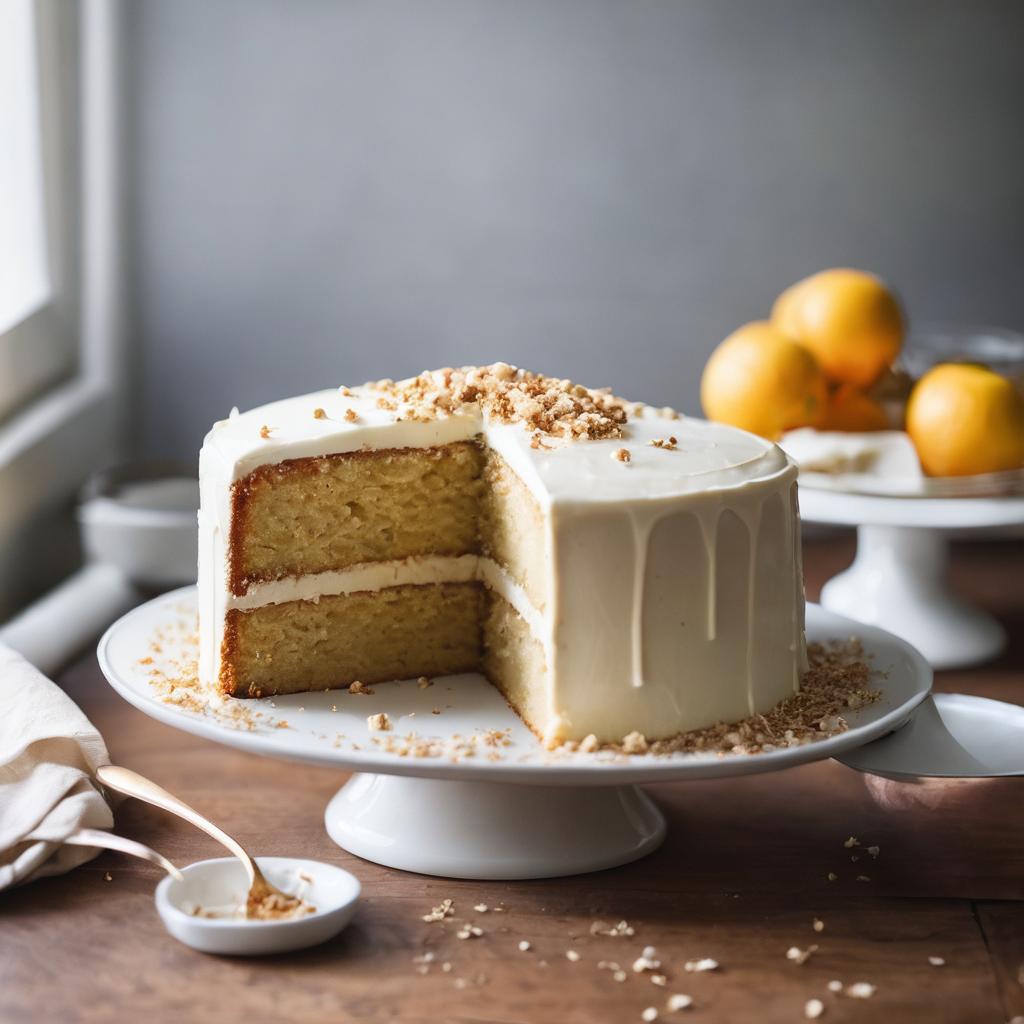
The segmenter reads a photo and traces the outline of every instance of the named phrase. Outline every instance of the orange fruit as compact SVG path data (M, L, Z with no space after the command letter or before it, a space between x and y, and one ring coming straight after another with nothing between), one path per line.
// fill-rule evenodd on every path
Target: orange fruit
M972 364L940 364L924 375L911 393L906 412L906 429L914 444L925 472L933 476L962 476L1024 468L1024 398L1005 377L984 367Z
M709 419L739 427L773 440L779 438L785 430L817 423L824 410L827 392L825 379L813 356L803 347L765 321L748 323L730 335L716 348L705 367L701 383L701 404Z
M850 432L870 432L891 429L891 425L883 406L872 397L849 385L841 385L829 395L824 416L817 426L820 430Z
M871 274L851 269L830 269L811 276L786 289L777 299L772 310L772 321L779 329L804 345L814 354L827 377L835 382L851 384L863 390L874 384L899 354L904 336L903 317L897 301L881 280Z

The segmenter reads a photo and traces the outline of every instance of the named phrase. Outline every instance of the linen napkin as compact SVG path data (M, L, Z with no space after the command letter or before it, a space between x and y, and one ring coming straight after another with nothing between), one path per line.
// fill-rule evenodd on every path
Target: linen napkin
M81 828L110 829L113 825L113 814L93 780L94 769L110 761L102 736L63 691L12 649L0 644L0 889L39 877L62 873L98 855L99 849L61 845L65 837Z

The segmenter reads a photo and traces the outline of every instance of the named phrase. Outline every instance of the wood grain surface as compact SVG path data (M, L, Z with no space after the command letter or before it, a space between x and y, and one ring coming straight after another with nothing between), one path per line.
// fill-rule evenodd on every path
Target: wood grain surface
M802 1022L807 999L822 999L825 1021L1005 1023L1024 1010L1024 781L891 784L827 762L764 776L650 787L670 823L669 839L655 855L624 868L568 879L506 883L453 881L405 874L358 860L333 845L322 827L323 806L345 778L341 773L271 761L220 747L154 722L121 701L105 684L90 654L62 676L62 683L104 733L114 762L135 768L188 800L258 853L315 857L347 867L362 879L364 898L354 923L337 939L316 949L271 959L226 959L195 953L167 936L153 908L154 869L110 853L71 873L0 895L0 1020L5 1022L324 1021L639 1023L648 1006L659 1010L659 1020ZM1012 637L1002 659L981 669L940 675L937 687L1024 703L1024 552L1020 543L958 545L951 571L959 589L1000 616ZM117 810L118 831L153 846L181 864L223 853L208 837L157 810L129 801ZM849 536L807 543L806 566L810 596L853 556ZM630 967L647 945L655 946L667 984L659 986ZM870 1000L836 996L826 987L831 980L877 986ZM445 897L455 900L456 917L428 925L421 916ZM591 935L595 920L629 922L633 936ZM687 973L683 963L706 956L720 962L716 971ZM692 1009L670 1013L665 1004L673 992L691 995ZM455 934L466 919L485 929L481 937L461 941ZM786 958L788 948L820 947L802 966ZM628 975L621 983L600 961L620 963ZM503 913L473 911L478 903L506 908ZM429 965L414 961L428 951L435 955ZM843 846L852 834L861 848Z

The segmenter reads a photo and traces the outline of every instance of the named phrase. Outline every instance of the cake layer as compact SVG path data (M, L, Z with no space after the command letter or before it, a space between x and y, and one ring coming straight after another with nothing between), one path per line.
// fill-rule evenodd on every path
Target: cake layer
M289 460L257 469L233 485L230 537L230 590L243 595L252 583L426 553L456 555L477 550L483 452L475 442L465 441L434 448L363 451Z
M489 449L485 460L483 493L481 501L480 537L481 551L495 563L503 566L526 591L534 607L543 611L550 599L550 532L547 519L533 494L503 458Z
M227 612L222 649L221 690L234 696L250 697L343 687L357 680L367 683L429 675L443 675L478 669L481 655L481 585L471 582L403 586L322 597L319 601L292 601L245 611L235 609Z
M488 679L502 694L510 705L536 734L543 737L552 714L547 683L549 672L548 660L544 648L529 623L505 597L488 587L485 591L483 602L483 653L481 668Z

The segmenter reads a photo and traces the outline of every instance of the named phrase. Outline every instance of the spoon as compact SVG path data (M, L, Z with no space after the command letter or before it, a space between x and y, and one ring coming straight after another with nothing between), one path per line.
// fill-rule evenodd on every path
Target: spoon
M124 853L145 860L162 868L175 879L183 881L184 877L175 865L156 851L140 843L112 833L96 829L81 828L64 839L64 844L108 849Z
M261 910L272 910L277 913L299 907L302 901L279 890L267 881L255 861L236 840L181 800L136 772L120 766L106 765L98 768L95 773L102 784L121 793L139 799L177 815L205 832L223 845L242 862L249 880L249 887L246 905L246 918L257 918L266 916Z

